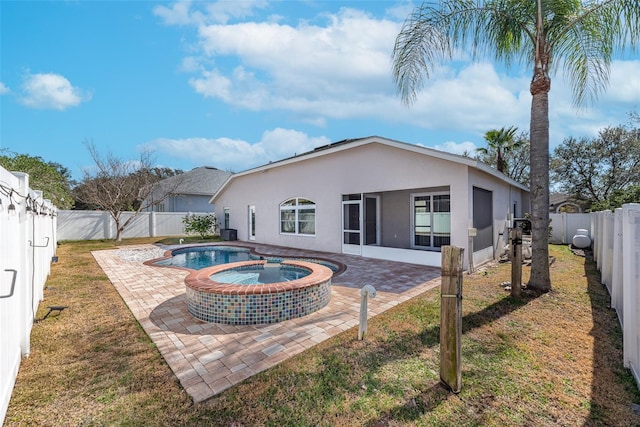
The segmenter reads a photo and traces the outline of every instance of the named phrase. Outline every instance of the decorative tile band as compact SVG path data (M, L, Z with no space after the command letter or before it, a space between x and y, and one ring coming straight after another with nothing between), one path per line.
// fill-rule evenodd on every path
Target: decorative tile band
M265 260L234 263L216 266L192 272L185 278L187 307L191 315L203 321L236 325L260 324L275 323L308 315L326 306L331 299L331 282L332 272L328 267L303 261L283 260L281 265L310 270L310 274L302 278L285 282L245 285L214 282L210 277L217 273L228 270L239 270L266 265Z

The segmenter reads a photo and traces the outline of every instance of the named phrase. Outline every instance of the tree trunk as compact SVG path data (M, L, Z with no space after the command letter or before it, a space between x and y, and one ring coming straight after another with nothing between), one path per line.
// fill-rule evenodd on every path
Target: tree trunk
M119 212L118 215L112 215L113 220L114 219L116 231L116 236L115 241L117 242L121 242L122 238L122 234L124 227L125 226L121 226Z
M545 293L551 290L549 265L549 137L548 94L551 84L547 79L546 84L538 85L542 82L532 83L532 100L530 130L531 143L530 148L530 174L532 237L532 253L531 276L527 287L538 293Z

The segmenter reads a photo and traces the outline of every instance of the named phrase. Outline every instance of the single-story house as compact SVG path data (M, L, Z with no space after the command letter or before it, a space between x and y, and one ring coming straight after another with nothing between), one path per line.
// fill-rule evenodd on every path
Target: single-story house
M156 184L152 193L145 203L148 207L147 211L162 212L213 212L216 207L208 202L231 175L231 172L220 170L214 167L202 166L160 181Z
M520 217L529 210L529 192L527 188L492 168L471 158L375 136L358 139L346 140L320 147L308 152L232 175L210 200L224 228L236 229L238 240L289 247L348 254L434 266L441 265L440 246L451 245L465 248L465 269L468 265L468 252L472 241L474 265L499 257L508 238L506 221L509 216Z

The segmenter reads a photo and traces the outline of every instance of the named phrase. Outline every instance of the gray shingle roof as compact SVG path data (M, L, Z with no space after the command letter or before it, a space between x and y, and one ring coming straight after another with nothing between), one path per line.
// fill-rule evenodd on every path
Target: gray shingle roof
M216 193L217 191L231 175L231 172L220 170L216 168L207 166L202 166L172 177L166 178L158 183L159 189L165 189L175 187L171 192L174 194L197 195L206 195L210 196Z

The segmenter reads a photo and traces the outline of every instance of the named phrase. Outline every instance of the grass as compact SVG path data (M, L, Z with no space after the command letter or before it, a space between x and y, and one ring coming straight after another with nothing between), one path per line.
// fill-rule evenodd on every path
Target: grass
M506 425L627 426L640 425L640 419L630 408L631 402L640 403L640 394L631 375L622 365L622 335L615 313L608 307L609 298L592 261L572 254L565 246L551 246L551 254L557 258L552 267L553 292L539 297L512 298L499 284L510 279L509 264L493 266L463 278L463 386L460 394L451 394L439 384L439 289L429 291L370 320L366 340L358 341L354 329L338 335L305 352L251 378L202 403L193 403L92 257L90 251L115 247L112 241L64 242L58 249L59 262L54 264L37 317L43 316L47 305L69 305L68 310L33 326L31 355L23 360L5 422L7 426L24 425L96 425L333 426L389 426ZM131 239L126 244L151 243L158 239Z

